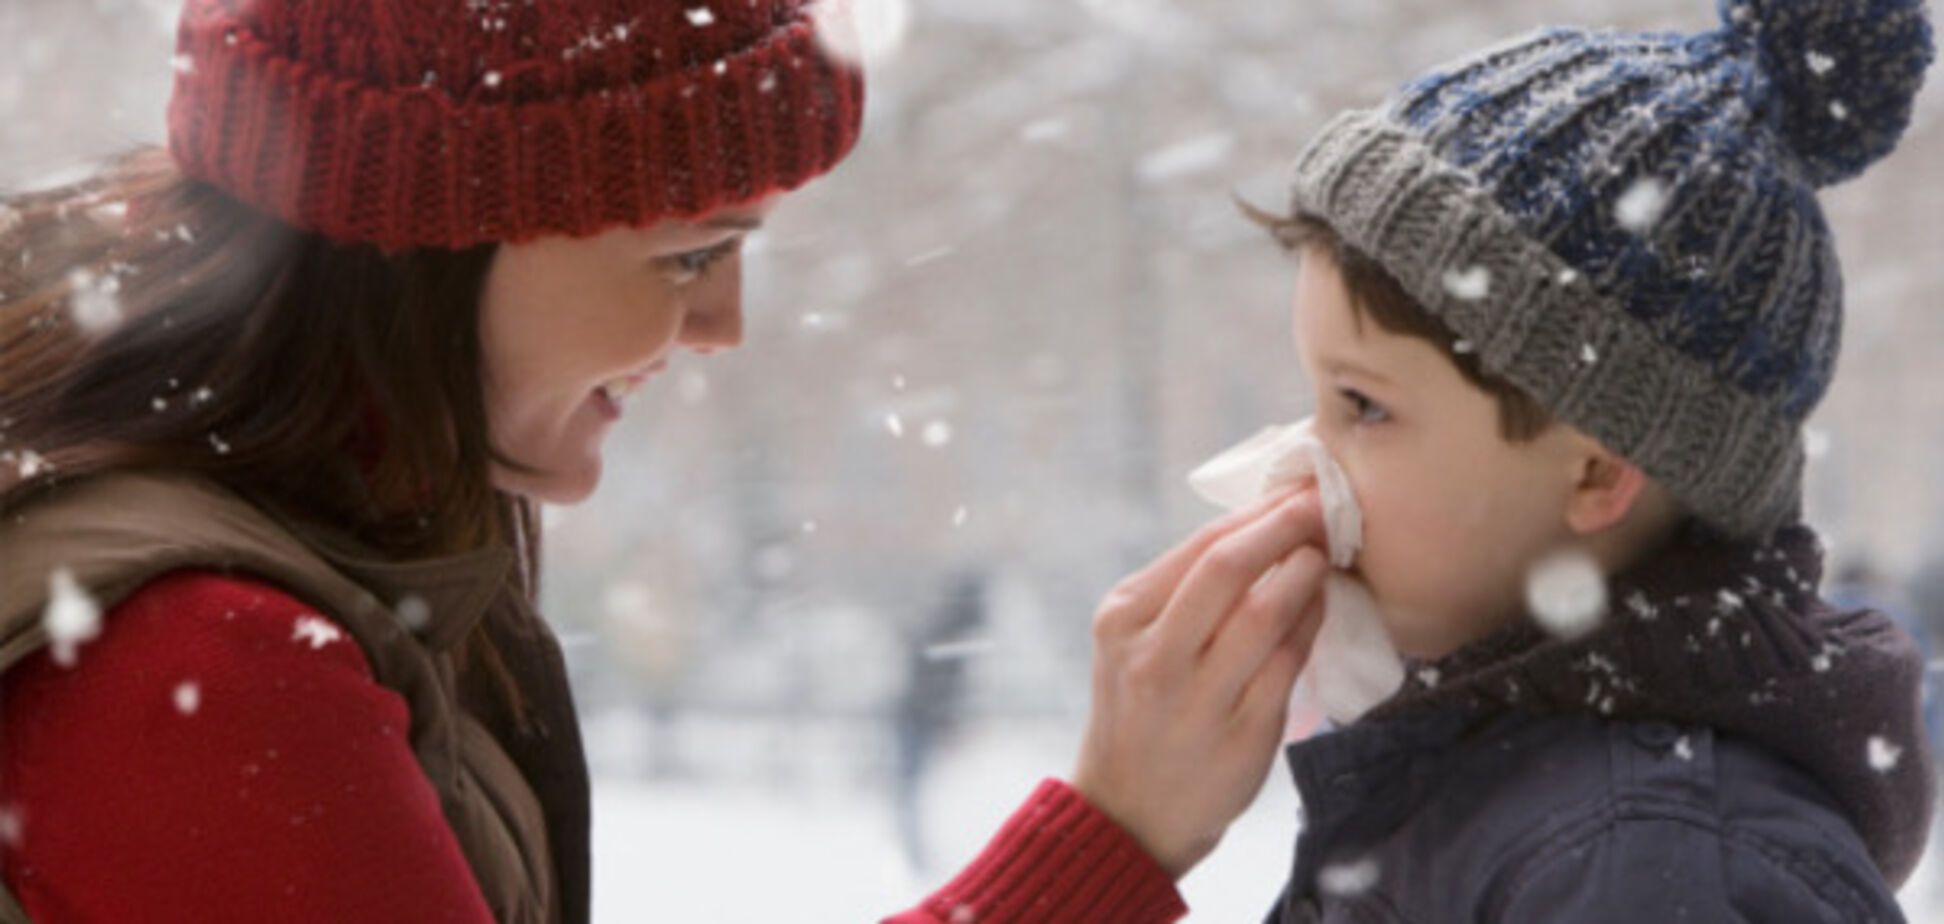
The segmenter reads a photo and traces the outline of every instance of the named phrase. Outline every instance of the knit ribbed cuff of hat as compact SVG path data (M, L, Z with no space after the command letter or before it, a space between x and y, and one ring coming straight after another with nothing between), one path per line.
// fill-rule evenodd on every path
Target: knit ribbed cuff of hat
M171 152L184 171L299 227L342 241L372 242L390 251L420 246L459 249L486 242L526 240L546 234L587 235L607 228L698 216L800 186L840 162L859 136L863 106L862 74L824 52L810 20L781 23L765 40L729 57L636 85L572 94L521 96L520 81L540 78L512 67L459 98L428 74L422 85L380 86L331 73L287 57L229 16L186 21L179 39L178 73L169 111Z
M1381 264L1416 302L1441 321L1478 354L1482 367L1522 389L1559 419L1590 434L1658 480L1696 516L1731 535L1757 536L1799 516L1803 456L1799 427L1778 405L1717 381L1702 363L1658 342L1644 325L1517 224L1472 178L1442 160L1381 110L1357 110L1339 116L1300 156L1294 169L1292 210L1323 219L1340 237Z

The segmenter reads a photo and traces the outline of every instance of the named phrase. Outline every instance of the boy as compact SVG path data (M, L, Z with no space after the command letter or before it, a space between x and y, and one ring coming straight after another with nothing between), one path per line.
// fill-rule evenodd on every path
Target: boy
M1821 546L1800 520L1801 426L1828 386L1837 350L1841 298L1835 249L1813 191L1855 175L1895 146L1933 52L1922 0L1751 0L1722 3L1723 28L1696 37L1550 30L1496 48L1408 85L1382 109L1342 115L1297 160L1290 211L1262 218L1302 260L1293 325L1318 401L1314 431L1348 474L1365 522L1355 575L1367 585L1409 670L1399 692L1357 721L1287 751L1306 812L1290 879L1270 921L1900 921L1893 893L1915 866L1930 820L1933 780L1917 709L1922 666L1908 637L1875 612L1838 612L1817 598ZM1593 575L1597 622L1561 625L1541 592L1579 565Z

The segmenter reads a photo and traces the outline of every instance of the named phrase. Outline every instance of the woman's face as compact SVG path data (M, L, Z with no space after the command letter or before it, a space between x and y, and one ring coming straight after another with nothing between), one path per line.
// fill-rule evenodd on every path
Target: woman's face
M481 343L488 419L494 446L505 457L535 470L527 473L495 464L493 478L501 489L547 503L566 504L584 500L599 483L604 436L622 414L626 398L663 367L678 346L703 354L740 345L742 333L740 256L743 239L760 225L774 199L687 221L672 221L645 228L621 228L583 239L556 236L499 247L489 271L481 307Z

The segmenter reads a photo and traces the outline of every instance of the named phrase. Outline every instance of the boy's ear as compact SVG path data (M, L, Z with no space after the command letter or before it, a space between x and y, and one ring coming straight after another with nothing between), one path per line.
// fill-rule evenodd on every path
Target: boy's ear
M1577 535L1588 536L1604 531L1622 522L1638 503L1650 484L1649 477L1637 466L1588 437L1585 450L1578 454L1576 479L1569 496L1565 515L1568 527Z

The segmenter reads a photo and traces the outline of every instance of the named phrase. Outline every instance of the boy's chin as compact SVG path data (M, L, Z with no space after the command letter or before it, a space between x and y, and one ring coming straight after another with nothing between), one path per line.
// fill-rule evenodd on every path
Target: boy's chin
M1430 662L1442 659L1491 634L1503 623L1491 623L1471 631L1457 630L1448 622L1396 619L1386 615L1387 629L1393 644L1400 655L1413 661Z

